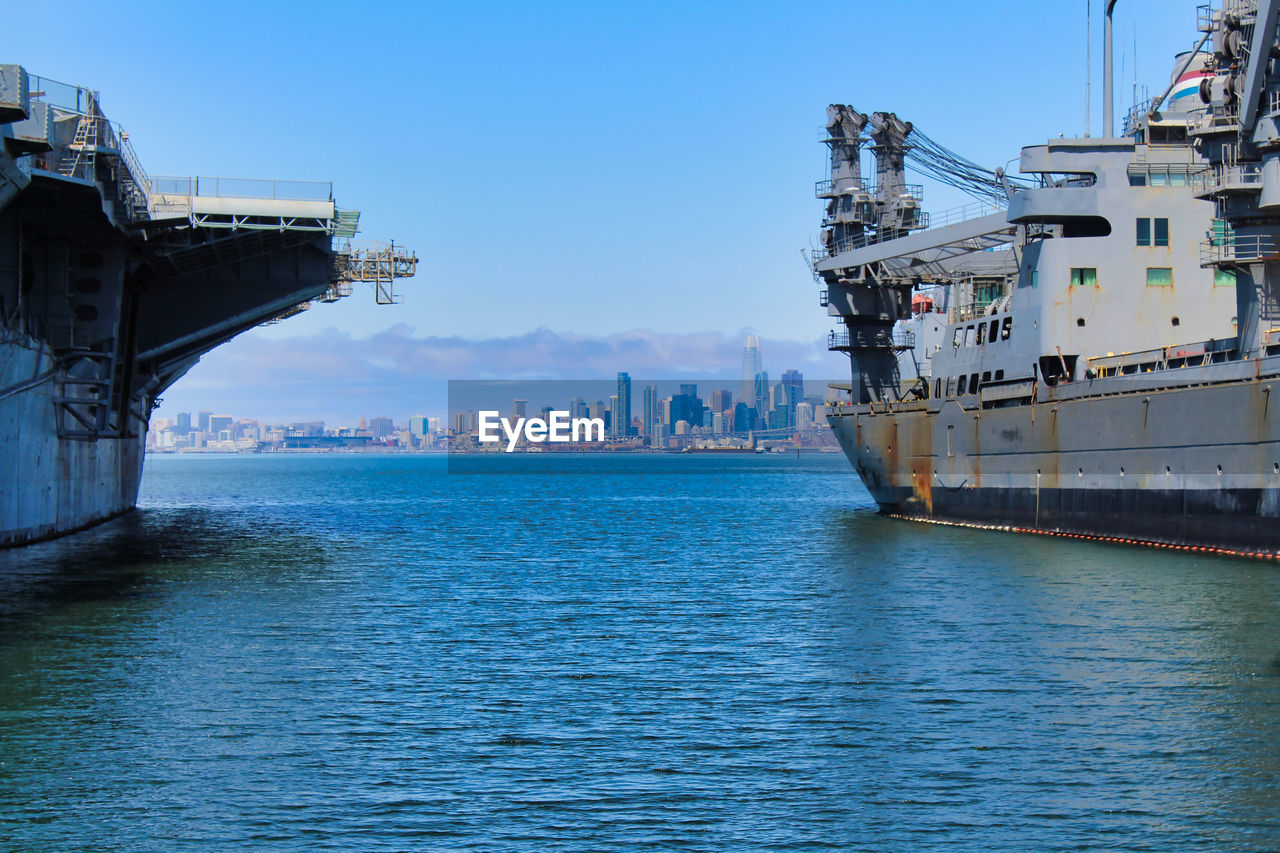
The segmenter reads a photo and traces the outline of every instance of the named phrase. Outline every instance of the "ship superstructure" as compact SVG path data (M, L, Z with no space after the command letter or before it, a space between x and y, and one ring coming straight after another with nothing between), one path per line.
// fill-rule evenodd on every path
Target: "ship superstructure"
M862 114L840 104L829 108L826 140L831 152L831 179L817 185L827 204L820 247L811 258L830 314L842 320L829 345L850 355L852 370L847 398L827 411L844 448L883 512L897 515L1264 554L1280 554L1280 425L1270 405L1280 374L1280 73L1276 66L1279 1L1228 0L1222 8L1198 7L1199 46L1178 57L1163 95L1133 109L1117 137L1108 118L1102 138L1062 138L1022 149L1019 175L952 169L979 200L969 208L933 216L920 212L920 195L901 179L904 160L939 148L891 113ZM860 158L866 148L876 159L876 188L864 186Z
M380 303L394 301L393 280L415 274L417 258L400 247L355 245L359 213L336 207L330 183L147 176L125 132L102 113L98 92L37 77L16 65L0 65L0 546L29 542L86 527L129 510L136 501L147 423L156 398L212 348L250 328L350 294L352 281L372 281Z

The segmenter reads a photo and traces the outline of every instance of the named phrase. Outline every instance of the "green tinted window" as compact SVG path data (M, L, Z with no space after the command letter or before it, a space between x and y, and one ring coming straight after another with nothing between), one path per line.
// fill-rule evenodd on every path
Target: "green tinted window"
M1220 269L1216 269L1214 276L1214 287L1233 287L1237 284L1236 275L1233 271Z
M1096 268L1072 268L1071 273L1071 286L1097 287L1097 272Z
M1167 268L1156 267L1147 269L1147 286L1159 286L1161 287L1173 285L1173 273L1172 268Z

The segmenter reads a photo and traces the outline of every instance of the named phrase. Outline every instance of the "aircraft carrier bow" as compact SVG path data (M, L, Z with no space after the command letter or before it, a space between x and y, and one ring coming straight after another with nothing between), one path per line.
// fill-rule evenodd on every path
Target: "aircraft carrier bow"
M360 213L336 207L330 183L148 176L134 152L127 133L102 113L98 92L37 77L17 65L0 65L0 547L71 533L129 511L136 503L147 424L157 397L211 349L254 326L298 313L315 301L333 301L350 294L353 282L371 282L379 303L395 302L394 281L414 275L418 258L399 246L354 244Z

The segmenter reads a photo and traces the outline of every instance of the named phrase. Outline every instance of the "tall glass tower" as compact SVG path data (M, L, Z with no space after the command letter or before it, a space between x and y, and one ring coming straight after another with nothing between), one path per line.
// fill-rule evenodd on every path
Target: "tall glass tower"
M627 372L618 372L617 377L618 417L614 420L613 428L615 437L625 437L632 434L631 419L631 380Z
M648 385L643 388L642 405L642 416L645 435L648 442L652 444L655 434L655 428L660 421L660 416L657 387L653 385Z
M758 335L747 335L743 353L742 376L742 391L740 400L750 406L755 406L756 392L755 384L757 375L763 372Z

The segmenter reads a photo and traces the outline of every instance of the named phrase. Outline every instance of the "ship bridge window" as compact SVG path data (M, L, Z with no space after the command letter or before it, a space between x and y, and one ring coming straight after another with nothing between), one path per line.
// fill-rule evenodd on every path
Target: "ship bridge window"
M1183 126L1162 126L1153 124L1149 126L1151 144L1184 144L1187 139L1187 129Z
M1097 268L1072 268L1070 285L1074 287L1098 287Z
M999 320L992 320L989 325L988 339L988 343L993 343L997 341L998 334Z
M1146 281L1148 287L1169 287L1173 286L1173 272L1172 268L1164 267L1149 267L1146 272L1147 276Z
M1001 329L1001 340L1009 340L1011 336L1012 322L1012 317L1005 317L1002 322Z
M1142 247L1169 247L1169 218L1137 218L1136 223L1136 245Z

